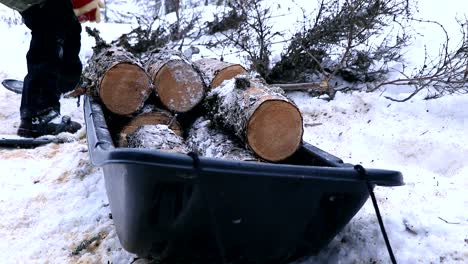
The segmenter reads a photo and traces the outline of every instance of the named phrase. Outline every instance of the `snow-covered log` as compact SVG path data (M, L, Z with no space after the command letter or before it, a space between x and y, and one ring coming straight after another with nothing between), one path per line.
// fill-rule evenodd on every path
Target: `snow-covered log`
M158 52L151 54L145 66L153 82L155 91L162 105L169 110L180 113L188 112L201 102L205 95L205 86L199 73L195 70L190 61L185 58L181 52L170 50L162 50Z
M148 110L141 113L132 118L129 123L124 126L121 130L119 134L119 140L118 145L121 147L127 147L128 143L127 139L129 135L133 133L141 127L147 125L154 125L152 126L161 125L165 125L169 127L176 135L181 136L183 135L182 129L179 123L173 115L167 111L160 109L148 107Z
M145 125L140 127L135 131L127 136L128 146L132 148L143 148L148 149L159 150L168 152L172 152L185 154L189 152L187 147L184 142L183 138L179 135L178 135L171 129L166 125Z
M265 160L275 162L283 160L295 153L302 143L303 129L303 119L299 110L292 101L287 98L282 89L274 87L268 87L262 80L254 79L247 75L242 75L226 82L211 91L206 98L205 107L207 108L209 117L225 128L231 131L247 144L251 150L261 158Z
M95 52L89 60L89 64L84 70L83 74L88 81L88 89L93 96L98 96L107 109L116 114L122 115L126 115L134 113L141 109L152 91L151 80L137 59L132 54L121 48L113 47L105 47Z
M220 129L216 128L211 120L204 117L199 117L193 124L189 130L187 139L185 139L190 150L202 156L207 157L231 160L248 161L256 161L258 160L252 152L243 147L243 144L234 136L230 136Z
M217 87L223 83L226 80L232 79L238 75L243 74L247 72L245 68L239 64L235 64L222 61L215 59L209 58L206 58L195 61L195 65L201 72L206 85L212 89Z

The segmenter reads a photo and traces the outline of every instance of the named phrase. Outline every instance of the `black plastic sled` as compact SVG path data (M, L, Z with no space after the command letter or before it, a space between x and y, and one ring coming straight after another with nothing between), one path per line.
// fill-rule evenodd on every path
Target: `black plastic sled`
M286 164L229 161L153 150L122 148L115 147L108 129L101 105L94 98L86 97L84 107L90 158L93 164L103 168L106 189L117 234L122 245L126 250L143 257L151 256L166 263L285 263L307 255L316 254L334 238L360 209L369 197L366 182L351 164L345 164L338 158L309 144L305 143ZM366 169L366 175L372 186L398 186L404 184L402 174L396 170Z

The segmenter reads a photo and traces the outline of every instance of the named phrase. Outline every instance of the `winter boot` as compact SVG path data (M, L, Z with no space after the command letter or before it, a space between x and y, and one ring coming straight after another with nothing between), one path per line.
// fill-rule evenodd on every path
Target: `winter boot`
M72 121L69 116L62 116L55 110L50 110L50 111L42 115L28 119L22 119L20 125L18 129L17 134L22 137L34 138L46 135L56 135L63 132L74 133L78 131L82 127L79 123Z

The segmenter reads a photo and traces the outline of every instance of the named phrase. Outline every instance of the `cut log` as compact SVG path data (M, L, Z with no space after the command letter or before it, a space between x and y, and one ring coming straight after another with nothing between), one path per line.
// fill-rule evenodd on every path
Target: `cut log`
M189 149L201 156L221 159L245 161L259 161L252 152L243 147L243 144L235 136L231 136L227 134L222 130L215 127L211 120L204 117L199 117L193 124L189 130L187 139L186 140Z
M169 110L180 113L188 112L201 102L205 95L205 86L200 75L188 60L183 56L181 52L170 50L162 50L157 53L153 53L145 64L145 66L154 84L155 91L162 105Z
M195 65L201 72L204 79L206 85L212 89L217 87L222 84L226 80L231 79L239 75L248 72L242 65L236 64L226 62L215 59L209 58L205 58L196 61Z
M94 53L83 73L83 76L88 79L88 91L95 96L98 96L107 109L116 114L122 115L126 115L134 113L141 109L152 90L151 80L137 59L131 54L123 49L115 47L101 48L99 53Z
M127 136L128 146L132 148L143 148L148 149L159 150L169 152L179 153L186 154L189 152L187 146L186 146L182 137L178 135L166 125L145 125L140 127L135 131Z
M299 110L292 101L287 98L282 89L274 87L269 87L260 80L253 79L245 75L226 82L221 86L213 90L209 93L205 104L208 111L208 115L214 120L227 129L231 131L247 144L250 149L261 158L268 161L275 162L281 161L289 157L296 152L302 143L303 129L303 119Z
M151 109L144 112L131 119L131 121L122 128L119 135L119 141L118 145L121 147L127 147L128 145L127 136L133 133L141 127L147 125L165 125L169 127L176 135L181 136L183 135L182 129L180 125L176 119L174 115L164 110L154 108L156 109Z

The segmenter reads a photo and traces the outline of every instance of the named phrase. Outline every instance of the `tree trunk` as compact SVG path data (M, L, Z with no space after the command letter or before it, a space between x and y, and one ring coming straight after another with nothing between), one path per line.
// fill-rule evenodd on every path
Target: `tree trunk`
M288 99L281 88L269 87L261 80L252 79L244 75L227 82L210 92L207 98L205 106L207 107L210 117L224 127L232 132L248 145L251 150L261 158L268 161L275 162L283 160L295 153L302 143L303 129L303 120L300 112L293 102Z
M156 93L163 106L169 110L180 113L188 112L201 102L205 95L205 87L200 75L193 67L191 63L178 51L164 50L160 52L152 54L146 64L146 68L153 82Z
M162 151L180 153L185 154L189 152L187 146L185 145L182 137L178 135L166 125L145 125L140 127L135 131L129 134L127 138L128 140L128 146L132 148L137 148L154 149Z
M180 6L180 0L165 0L164 3L165 10L165 14L168 14L173 12L177 12L179 10Z
M144 112L131 119L131 121L123 127L120 131L119 136L119 140L118 145L121 147L128 147L128 141L127 139L130 134L132 134L141 127L147 125L166 125L177 135L181 137L183 133L180 125L174 116L170 113L164 110L160 109L155 109L145 112Z
M198 60L194 63L197 68L199 68L200 72L201 72L206 85L213 89L217 87L222 84L226 80L231 79L240 74L243 74L247 72L245 68L239 64L235 64L221 61L214 59L207 58Z
M236 137L232 138L220 129L215 128L212 122L204 117L199 117L193 124L188 132L188 136L186 141L189 148L201 156L221 159L245 161L254 161L258 160L253 153L242 146L243 144Z
M134 113L141 109L152 90L151 80L136 58L128 52L123 49L114 47L102 48L99 52L95 52L89 61L88 65L85 69L83 75L89 80L88 89L94 96L98 96L107 109L116 114L121 115L126 115Z

